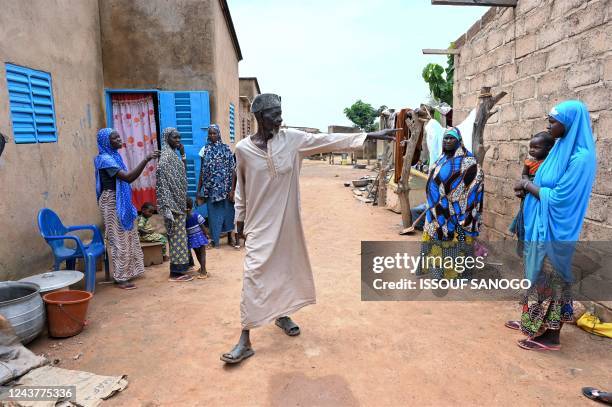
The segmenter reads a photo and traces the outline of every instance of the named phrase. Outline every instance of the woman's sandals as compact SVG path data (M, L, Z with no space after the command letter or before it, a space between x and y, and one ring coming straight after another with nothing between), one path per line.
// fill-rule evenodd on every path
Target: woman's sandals
M282 317L277 319L276 318L275 325L276 325L282 329L288 336L296 336L300 334L300 330L299 326L294 323L291 319L290 317Z

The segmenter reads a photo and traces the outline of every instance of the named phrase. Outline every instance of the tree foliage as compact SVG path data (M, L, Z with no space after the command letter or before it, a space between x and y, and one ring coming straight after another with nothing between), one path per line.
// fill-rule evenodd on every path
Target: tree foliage
M425 81L428 85L433 98L440 102L445 102L452 106L453 100L453 87L454 65L454 55L448 55L447 68L444 68L438 64L432 63L429 64L423 69L422 76ZM454 48L454 44L451 44L450 48Z
M374 123L379 114L379 112L375 109L370 104L366 103L361 100L357 100L353 105L344 109L344 113L348 119L352 121L356 126L365 131L370 132L375 130L375 126Z

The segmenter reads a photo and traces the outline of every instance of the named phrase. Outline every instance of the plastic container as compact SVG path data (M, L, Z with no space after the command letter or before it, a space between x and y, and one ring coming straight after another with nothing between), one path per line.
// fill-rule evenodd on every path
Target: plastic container
M0 282L0 314L7 319L14 329L17 336L23 344L27 344L39 335L44 326L45 318L45 309L39 291L39 286L33 283L8 281L6 282Z
M42 299L46 304L49 336L59 338L71 337L80 333L86 324L86 317L89 301L93 296L91 292L76 290L68 291L57 291L45 294Z

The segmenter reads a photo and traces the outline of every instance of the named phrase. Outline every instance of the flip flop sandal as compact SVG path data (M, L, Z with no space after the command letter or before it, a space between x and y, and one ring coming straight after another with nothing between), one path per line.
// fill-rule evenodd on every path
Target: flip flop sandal
M297 325L291 320L287 317L286 317L275 320L275 325L282 329L286 335L291 336L296 336L300 334L300 329L298 325ZM288 322L285 322L284 327L282 322L279 321L282 319L286 319L284 320Z
M612 395L608 392L604 392L600 390L590 387L583 387L582 390L583 395L588 398L595 401L608 405L612 405L612 401L607 401L602 398L602 394L605 394L608 399L612 400Z
M239 363L248 358L254 355L255 351L251 348L248 348L243 351L237 358L229 357L226 355L232 355L232 354L237 347L239 345L237 345L228 353L224 353L226 354L221 355L220 359L224 362L228 364L235 364Z
M520 330L521 326L521 323L518 321L508 321L503 325L506 327L513 330Z
M183 276L175 277L170 277L168 280L168 281L173 282L186 282L191 281L193 280L193 276L187 275L181 275Z
M124 290L133 290L137 288L133 283L118 283L116 287Z
M206 272L208 273L200 274L198 274L197 277L197 279L206 279L210 277L210 273Z
M542 351L559 351L561 347L558 345L546 345L536 341L529 339L522 339L517 342L518 346L523 349L527 350Z

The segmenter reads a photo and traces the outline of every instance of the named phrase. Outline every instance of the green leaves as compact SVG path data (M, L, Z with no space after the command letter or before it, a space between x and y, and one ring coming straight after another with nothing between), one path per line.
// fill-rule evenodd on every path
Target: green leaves
M349 107L344 109L344 113L348 119L352 121L356 126L363 130L367 132L375 131L374 122L380 113L369 104L362 101L363 100L357 100L353 105Z
M446 69L439 65L434 63L430 63L423 69L422 76L426 83L428 83L431 94L436 100L444 102L452 106L453 100L454 60L454 55L448 55L447 67ZM454 48L454 44L452 42L450 48Z

